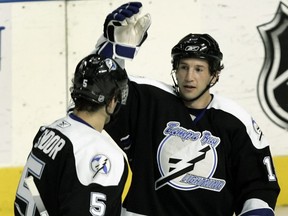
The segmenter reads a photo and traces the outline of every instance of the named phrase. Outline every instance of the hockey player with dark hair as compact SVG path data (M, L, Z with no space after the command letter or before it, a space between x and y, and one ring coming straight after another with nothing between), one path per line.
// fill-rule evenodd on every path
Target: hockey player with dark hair
M16 194L14 214L20 216L48 215L52 216L61 215L77 216L90 215L120 215L122 202L127 194L128 189L131 183L131 171L125 154L110 137L100 134L104 126L116 112L121 105L126 103L128 87L126 71L120 67L113 59L100 57L99 55L92 54L80 61L76 68L71 91L71 96L75 104L73 112L47 126L42 126L34 139L32 148L23 171ZM31 175L33 181L28 185ZM35 193L33 184L39 192Z
M210 88L215 85L223 68L222 60L223 56L217 43L209 34L188 34L172 48L172 74L174 82L173 86L143 78L129 77L129 94L127 102L115 120L107 125L105 129L119 145L127 152L133 174L132 184L124 204L126 211L123 215L176 216L191 215L200 216L230 216L234 214L244 216L273 216L276 202L280 189L278 184L268 143L255 121L246 111L230 100L210 93ZM123 67L124 59L133 59L139 48L146 38L151 22L150 14L140 17L139 12L142 6L141 2L130 2L119 7L106 17L104 25L104 33L98 41L95 52L117 59Z

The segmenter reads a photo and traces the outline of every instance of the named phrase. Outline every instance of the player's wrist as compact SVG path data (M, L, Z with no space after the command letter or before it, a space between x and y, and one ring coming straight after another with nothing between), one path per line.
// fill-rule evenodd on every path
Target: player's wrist
M127 59L131 60L134 59L134 58L137 53L139 49L139 47L115 43L116 42L112 42L107 39L104 43L102 43L98 49L98 54L111 58Z

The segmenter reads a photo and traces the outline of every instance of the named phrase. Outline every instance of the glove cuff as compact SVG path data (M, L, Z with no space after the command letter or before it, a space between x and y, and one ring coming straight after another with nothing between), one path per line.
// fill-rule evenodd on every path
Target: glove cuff
M134 59L134 58L138 51L139 47L130 47L117 44L114 45L115 53L115 57L127 59L131 59L130 60Z
M139 49L139 46L134 47L130 46L122 45L106 40L108 39L102 36L96 45L96 51L97 53L106 57L113 58L115 59L116 58L132 60L136 55Z

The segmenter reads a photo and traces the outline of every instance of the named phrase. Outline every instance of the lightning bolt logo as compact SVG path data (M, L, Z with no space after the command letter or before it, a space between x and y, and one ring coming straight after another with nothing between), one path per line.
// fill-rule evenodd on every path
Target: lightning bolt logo
M102 155L97 155L92 158L91 163L91 168L94 173L93 178L95 178L98 173L107 174L109 173L111 166L110 161L106 156L101 154Z
M176 164L177 164L177 168L170 168L168 175L163 176L156 181L155 184L155 189L157 190L165 185L171 180L183 175L188 172L192 171L193 170L196 163L204 159L205 159L206 153L211 149L209 145L198 151L198 152L194 158L188 161L172 158L169 159L169 163Z
M225 180L213 177L214 174L217 168L218 161L218 157L216 149L221 142L221 138L214 136L212 132L207 130L201 131L196 131L182 127L179 122L171 121L166 123L166 127L163 131L164 137L158 147L157 154L157 164L161 175L155 182L155 190L157 190L168 184L170 186L178 190L193 190L198 188L215 191L221 191L225 185Z

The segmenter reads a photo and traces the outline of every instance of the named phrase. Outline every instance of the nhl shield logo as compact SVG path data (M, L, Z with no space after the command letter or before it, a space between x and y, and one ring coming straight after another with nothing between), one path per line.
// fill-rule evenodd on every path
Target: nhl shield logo
M288 129L288 9L286 5L281 2L280 3L274 19L268 23L258 26L258 30L262 38L265 48L265 59L258 80L258 98L262 108L269 118L276 124L284 129Z

